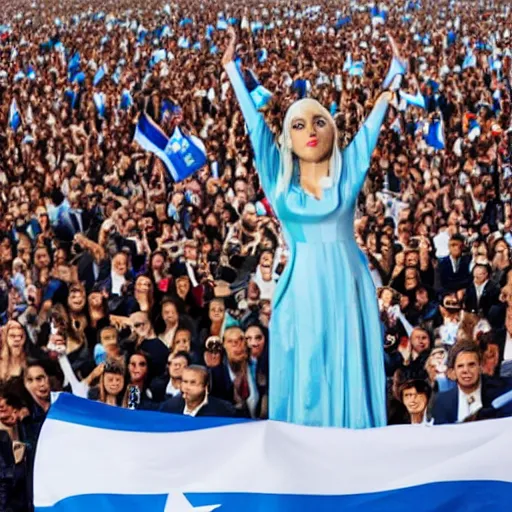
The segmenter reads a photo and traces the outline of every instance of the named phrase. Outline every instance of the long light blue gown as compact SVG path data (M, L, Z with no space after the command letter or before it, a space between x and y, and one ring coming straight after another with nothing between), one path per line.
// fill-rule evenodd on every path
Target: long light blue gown
M379 101L361 129L342 154L342 167L337 184L323 190L323 197L319 200L305 192L301 187L296 172L287 193L276 195L276 186L281 157L273 135L254 105L241 77L233 63L227 70L247 125L255 156L255 162L262 186L281 223L290 252L289 260L277 286L274 298L270 328L269 353L270 357L269 402L269 415L271 419L313 426L332 426L358 428L382 426L386 424L385 374L384 369L383 340L375 289L366 258L355 242L353 224L357 196L362 186L388 105L388 101Z

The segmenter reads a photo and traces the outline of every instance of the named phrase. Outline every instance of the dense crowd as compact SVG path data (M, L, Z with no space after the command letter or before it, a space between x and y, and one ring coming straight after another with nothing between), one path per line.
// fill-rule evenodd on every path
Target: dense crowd
M367 258L378 293L389 388L388 423L452 423L506 414L492 401L510 389L512 373L512 189L511 148L512 11L509 0L455 1L319 2L311 7L292 2L222 2L193 0L178 5L161 0L43 1L3 1L0 17L0 297L0 419L2 455L0 509L27 510L30 502L30 473L37 436L50 404L50 391L69 390L81 396L123 407L154 409L186 414L267 417L269 325L272 295L287 260L287 248L272 209L261 190L245 126L220 59L226 43L226 25L235 25L239 37L237 52L245 69L252 69L273 98L264 115L277 135L289 104L305 95L319 100L334 115L344 147L368 114L392 59L384 31L394 34L410 64L402 85L403 97L390 108L357 209L354 233ZM188 179L173 183L163 163L132 140L140 113L145 112L170 135L176 125L200 137L207 148L208 165ZM425 136L434 122L445 131L442 147ZM405 99L407 94L423 100L420 107Z

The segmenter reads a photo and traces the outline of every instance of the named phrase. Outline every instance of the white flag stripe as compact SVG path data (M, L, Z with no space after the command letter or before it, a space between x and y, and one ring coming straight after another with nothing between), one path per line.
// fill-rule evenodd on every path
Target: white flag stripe
M36 506L50 506L69 496L100 493L117 494L167 494L173 491L186 492L249 492L295 494L324 494L328 495L357 494L397 489L434 482L480 480L495 480L512 482L512 458L503 456L503 450L512 444L512 418L461 425L432 427L402 426L365 430L327 429L311 428L275 422L258 422L179 433L146 433L102 429L48 419L43 429L44 441L38 447L35 472L40 475L35 482ZM148 471L144 479L133 478L141 466ZM156 454L169 454L159 458Z

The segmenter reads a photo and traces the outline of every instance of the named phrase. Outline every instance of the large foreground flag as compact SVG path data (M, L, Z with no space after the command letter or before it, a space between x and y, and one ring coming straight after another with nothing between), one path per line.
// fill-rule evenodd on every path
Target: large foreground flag
M510 511L512 491L512 456L507 448L512 444L512 418L438 427L410 425L363 430L305 427L270 421L254 421L182 416L152 412L131 411L61 394L50 410L41 432L35 460L35 512L180 512L184 511L255 512L307 511L324 512L399 512Z

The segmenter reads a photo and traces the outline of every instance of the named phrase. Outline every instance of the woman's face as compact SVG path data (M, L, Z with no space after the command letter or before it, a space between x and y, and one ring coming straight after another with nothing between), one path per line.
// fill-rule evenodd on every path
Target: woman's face
M104 373L104 385L106 393L110 395L117 396L122 390L124 386L124 376L114 373Z
M150 279L144 276L140 276L136 281L135 286L135 292L137 293L144 294L148 294L151 288L151 284L152 284Z
M190 290L190 281L188 277L184 276L179 278L176 281L176 289L178 296L182 298L183 299L186 297Z
M404 278L405 281L404 285L406 290L412 290L418 286L417 272L416 269L412 268L406 268Z
M327 117L325 113L316 102L309 101L291 118L290 133L293 153L301 160L311 163L316 163L324 161L331 157L335 134L333 125Z
M189 331L181 330L176 333L174 340L174 352L184 351L189 353L191 349L191 336Z
M39 269L48 268L50 264L50 257L46 248L39 248L35 253L34 258L34 262L35 266Z
M178 323L179 317L176 307L173 303L165 303L162 308L162 317L166 325L174 326Z
M162 255L160 254L156 254L152 259L152 269L155 271L161 271L164 265L164 259Z
M7 343L11 352L20 352L22 348L25 341L25 335L22 327L16 324L9 328L7 335Z
M56 266L58 265L65 264L66 260L66 252L62 249L58 249L55 253L54 261L54 265Z
M393 292L390 290L385 290L384 289L381 295L381 299L384 306L385 307L390 307L392 302L393 296Z
M100 308L102 304L103 298L102 294L99 292L92 292L88 297L88 302L90 307L94 309L98 309Z
M84 289L71 289L68 299L68 305L71 311L75 313L81 312L85 306L86 302L86 295Z
M222 322L224 318L225 308L223 303L217 301L213 301L210 305L209 312L209 317L212 322Z
M263 351L265 343L265 339L263 333L259 327L254 326L248 328L245 333L246 341L251 353L251 357L255 358L259 358Z
M136 354L131 357L129 363L129 370L131 381L135 383L138 382L142 382L145 378L148 372L147 363L146 359L142 356Z

